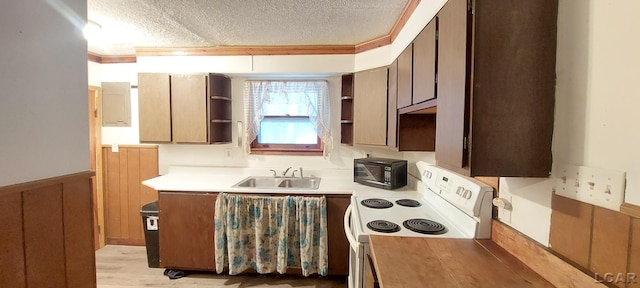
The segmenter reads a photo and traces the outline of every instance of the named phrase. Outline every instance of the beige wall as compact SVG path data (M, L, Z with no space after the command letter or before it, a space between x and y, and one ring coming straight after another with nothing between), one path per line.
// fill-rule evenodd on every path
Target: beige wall
M0 40L2 44L0 51L0 134L0 187L25 182L89 170L88 102L87 45L81 33L82 26L86 21L87 5L86 0L32 1L4 1L0 10Z

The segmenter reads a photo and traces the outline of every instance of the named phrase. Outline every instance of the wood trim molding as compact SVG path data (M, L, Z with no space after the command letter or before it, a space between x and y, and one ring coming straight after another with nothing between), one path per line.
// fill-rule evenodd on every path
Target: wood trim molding
M629 216L640 219L640 206L639 206L625 202L626 203L621 204L620 208L620 212Z
M315 55L338 54L355 54L355 46L349 45L310 45L306 46L229 46L207 47L136 47L136 56L226 56L284 55Z
M99 55L89 52L88 55L88 61L94 62L97 63L102 63L102 57Z
M360 53L380 47L384 46L389 45L392 43L392 39L390 35L384 35L384 36L368 41L355 45L354 48L355 49L354 54Z
M105 64L128 63L136 63L137 61L137 56L135 55L101 55L90 52L88 52L88 61L89 61L101 64Z
M417 7L421 0L410 0L405 7L401 15L397 20L389 34L391 42L394 41L400 32L402 30Z
M102 56L102 64L106 64L125 63L136 63L137 61L137 56L135 55L114 55L112 56Z
M601 283L598 283L597 280L556 256L536 242L512 228L496 220L492 220L492 240L521 261L529 266L533 270L557 287L607 287Z
M154 144L150 145L137 145L129 144L125 145L115 144L120 148L131 148L150 149L157 149L158 147L159 146ZM110 148L114 145L108 144L103 144L102 147L105 148Z
M56 184L76 181L81 179L85 179L93 177L96 173L93 171L85 171L76 173L37 180L28 182L10 185L8 186L0 187L0 195L11 193L20 192L28 190L32 190Z

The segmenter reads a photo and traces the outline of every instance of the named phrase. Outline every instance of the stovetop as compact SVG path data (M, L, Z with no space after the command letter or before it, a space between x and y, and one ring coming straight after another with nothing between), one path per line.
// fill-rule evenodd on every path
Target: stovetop
M367 243L369 235L382 235L393 236L416 237L459 238L467 239L480 238L488 238L490 234L491 210L491 188L472 179L441 168L418 162L418 168L422 177L417 183L417 193L408 193L398 192L397 196L374 197L368 196L352 196L352 231L358 242ZM421 232L416 232L406 224L409 219L416 225L429 230L434 230L432 234ZM380 232L373 229L380 226L391 230ZM407 207L400 204L407 204L414 207ZM381 207L366 207L372 205Z
M368 235L383 235L394 236L417 237L436 237L459 238L473 238L473 233L466 233L456 224L450 221L435 210L437 209L423 199L415 197L385 197L382 199L373 197L357 196L352 196L352 203L357 203L354 207L354 215L358 216L354 221L355 235L359 242L368 242ZM412 219L422 219L437 222L445 227L444 233L434 234L425 234L413 231L403 225L404 222ZM385 221L398 227L396 232L382 232L374 231L366 225L376 221ZM386 208L373 208L367 207L361 203L371 199L385 200L392 206L385 205ZM419 203L419 207L408 207L397 204L398 200Z

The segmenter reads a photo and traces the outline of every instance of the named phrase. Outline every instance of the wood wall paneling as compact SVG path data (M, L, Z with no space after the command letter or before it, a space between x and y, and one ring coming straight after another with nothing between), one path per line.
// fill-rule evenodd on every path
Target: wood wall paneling
M96 273L94 243L86 235L93 235L93 222L91 217L77 217L80 215L93 215L92 207L93 203L91 193L86 192L92 190L91 181L81 179L63 183L63 213L65 244L66 271L67 287L96 287Z
M0 188L1 199L0 204L0 282L0 287L20 288L25 287L96 287L93 226L92 178L95 174L91 171L78 173L28 182Z
M589 269L589 264L591 244L591 231L593 208L589 204L560 196L554 194L552 200L552 208L550 232L550 248L561 255L574 262L585 269Z
M144 234L139 211L144 204L157 200L157 192L152 189L141 184L142 181L158 176L158 157L157 146L138 146L131 145L119 147L119 152L113 152L111 147L103 147L105 182L105 231L108 244L140 245L144 245Z
M492 226L492 240L521 261L527 264L533 270L557 287L573 287L577 288L592 287L605 287L604 285L595 281L591 276L584 273L551 253L532 240L511 228L493 219Z
M24 251L24 242L22 214L22 195L18 192L13 192L2 196L2 200L0 200L0 253L2 260L0 260L0 282L3 287L26 287L26 277Z
M640 287L640 218L631 218L631 228L632 234L630 240L629 259L628 272L630 277L626 278L630 282L628 286L630 288L635 288ZM636 276L633 280L629 278Z
M629 247L630 225L631 218L627 215L615 211L600 207L594 205L593 228L593 236L591 252L591 270L601 276L607 273L613 273L615 279L608 279L605 277L604 281L613 280L613 284L619 287L625 287L624 281L616 281L615 277L621 273L626 276L627 270L627 264Z
M39 189L30 190L23 193L24 224L23 222L25 248L26 274L27 283L29 287L66 287L65 246L63 226L62 184L58 184ZM87 235L91 240L92 234Z

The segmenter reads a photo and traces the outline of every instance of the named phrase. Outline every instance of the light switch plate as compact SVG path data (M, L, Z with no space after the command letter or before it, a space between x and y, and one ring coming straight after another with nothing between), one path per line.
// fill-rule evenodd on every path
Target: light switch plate
M556 180L555 193L558 195L617 211L619 211L620 206L624 201L626 182L626 173L622 171L584 166L567 165L563 165L556 168Z

